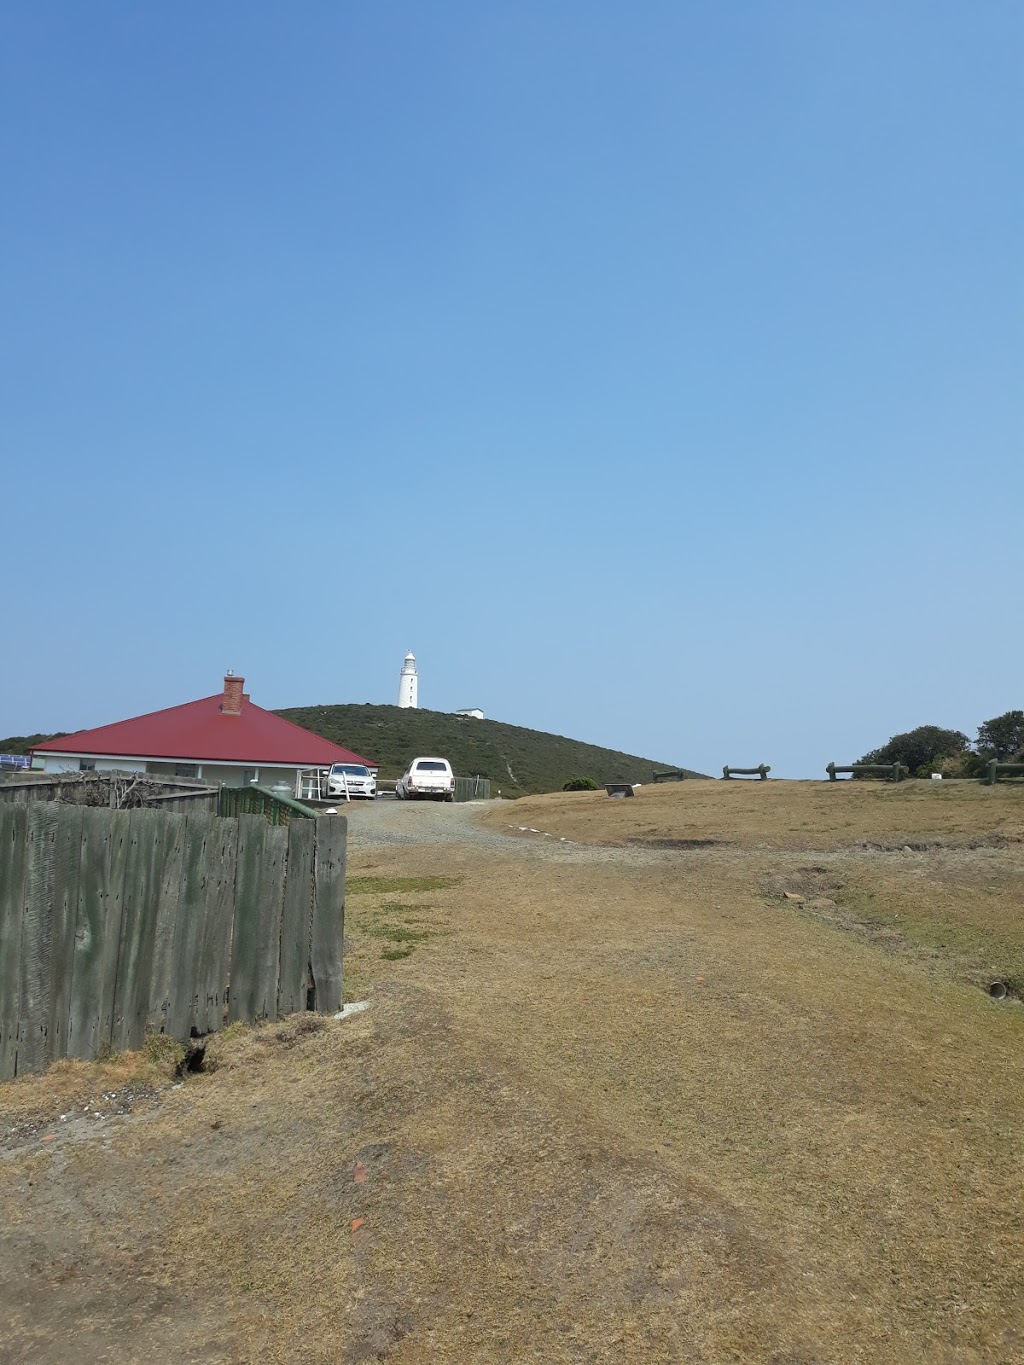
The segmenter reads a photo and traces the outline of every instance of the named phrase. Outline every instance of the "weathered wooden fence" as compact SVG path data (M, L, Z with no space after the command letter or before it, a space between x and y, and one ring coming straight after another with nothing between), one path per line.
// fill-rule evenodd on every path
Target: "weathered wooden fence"
M116 808L147 806L156 801L185 800L202 796L208 799L197 803L193 801L188 808L217 809L218 788L212 788L194 780L144 774L88 771L8 778L0 783L0 803L32 803L48 801ZM133 788L127 801L117 799L117 786Z
M145 810L119 811L46 803L0 806L0 1080L40 1069L59 1057L92 1058L104 1051L139 1048L148 1028L182 1040L220 1028L228 1020L252 1022L311 1008L326 1012L341 1008L346 819L327 816L274 827L260 814L235 818Z
M490 780L481 776L467 777L455 776L455 802L461 802L490 799Z

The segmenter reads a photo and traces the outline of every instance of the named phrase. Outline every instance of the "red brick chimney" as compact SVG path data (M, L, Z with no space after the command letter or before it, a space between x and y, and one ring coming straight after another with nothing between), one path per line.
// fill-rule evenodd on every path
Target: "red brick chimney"
M234 676L229 670L224 679L224 686L223 697L220 709L223 714L237 716L241 715L243 701L247 699L243 692L244 678Z

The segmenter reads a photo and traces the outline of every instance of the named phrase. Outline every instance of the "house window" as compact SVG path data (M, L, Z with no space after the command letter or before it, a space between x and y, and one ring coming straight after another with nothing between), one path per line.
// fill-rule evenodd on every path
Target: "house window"
M94 759L81 759L79 762L79 771L84 772L96 771L96 764Z
M180 778L197 779L199 776L199 768L198 764L176 763L174 776Z
M242 784L247 785L258 782L259 776L259 771L255 768L245 768L242 774Z

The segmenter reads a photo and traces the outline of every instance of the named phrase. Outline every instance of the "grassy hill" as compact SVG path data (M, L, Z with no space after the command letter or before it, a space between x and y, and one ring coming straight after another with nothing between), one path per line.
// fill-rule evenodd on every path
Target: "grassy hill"
M58 732L54 734L47 734L39 733L27 736L13 736L5 738L0 738L0 753L4 754L19 755L27 754L30 747L44 742L53 738L64 737L68 732Z
M490 777L494 794L499 788L504 796L559 791L567 780L586 775L601 783L611 781L650 783L654 771L675 765L491 720L477 720L421 709L406 709L391 705L348 704L289 708L276 713L379 763L382 778L400 777L410 759L418 755L436 755L448 758L457 774Z

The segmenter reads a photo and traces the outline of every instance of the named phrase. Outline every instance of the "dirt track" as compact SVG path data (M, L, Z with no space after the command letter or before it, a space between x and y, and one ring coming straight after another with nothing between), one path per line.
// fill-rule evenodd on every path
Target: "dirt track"
M949 963L816 914L814 877L942 887L946 876L1020 888L1020 849L982 849L916 861L745 847L669 850L590 848L527 832L477 828L472 808L383 802L351 811L348 990L372 999L367 1013L311 1030L302 1018L225 1039L218 1069L68 1132L57 1112L94 1068L7 1090L7 1158L0 1161L0 1193L9 1226L0 1253L0 1361L562 1361L1003 1361L1024 1358L1020 1133L1024 1117L1021 1006L995 1007ZM527 824L519 803L488 813L491 823ZM801 903L774 892L804 879Z

